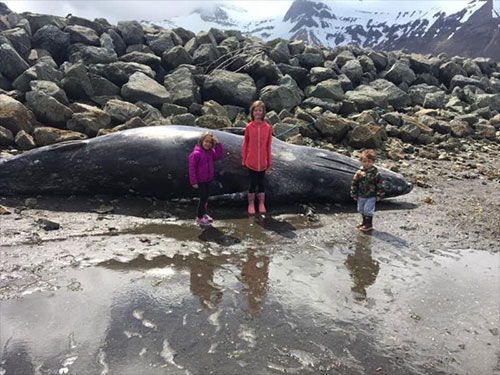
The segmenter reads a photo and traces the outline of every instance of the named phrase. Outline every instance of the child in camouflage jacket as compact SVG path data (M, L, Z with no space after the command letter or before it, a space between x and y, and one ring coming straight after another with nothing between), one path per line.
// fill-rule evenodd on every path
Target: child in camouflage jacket
M384 197L383 182L382 177L377 168L373 165L376 158L376 154L374 150L369 149L363 151L361 154L360 159L362 166L356 173L353 178L350 193L352 198L357 201L358 212L360 212L362 216L362 223L357 226L362 231L367 232L373 230L373 219L376 201L380 201Z

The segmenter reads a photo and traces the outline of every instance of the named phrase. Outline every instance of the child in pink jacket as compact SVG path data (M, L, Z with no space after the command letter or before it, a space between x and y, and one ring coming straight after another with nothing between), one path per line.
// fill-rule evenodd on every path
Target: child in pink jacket
M222 159L224 151L223 146L213 134L209 132L204 132L200 137L192 152L189 157L189 172L190 182L193 187L198 190L199 196L199 201L196 221L198 224L207 225L214 220L207 214L208 199L209 197L209 185L214 177L214 161Z
M248 193L248 215L255 215L255 196L259 202L259 214L266 214L265 201L265 171L272 167L271 149L272 137L272 128L264 119L266 112L265 106L263 102L259 100L254 102L250 108L251 121L247 125L245 129L243 145L242 146L242 165L247 167L249 171L250 181Z

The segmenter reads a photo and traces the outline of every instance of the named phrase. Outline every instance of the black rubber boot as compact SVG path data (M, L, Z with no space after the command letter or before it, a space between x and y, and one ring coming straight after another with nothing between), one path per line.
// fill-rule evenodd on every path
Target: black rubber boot
M359 229L362 231L367 232L373 230L373 216L366 216L366 221L364 226Z
M358 223L358 227L357 225L358 229L360 229L364 227L366 223L366 216L364 215L362 215L362 221L359 225Z

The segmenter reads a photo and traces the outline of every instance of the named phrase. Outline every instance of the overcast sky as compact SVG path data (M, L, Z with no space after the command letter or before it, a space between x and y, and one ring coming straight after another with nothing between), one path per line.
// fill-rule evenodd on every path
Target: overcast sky
M122 20L144 20L159 21L181 15L186 15L196 8L210 6L214 1L192 1L172 0L166 1L158 0L154 1L150 0L138 1L129 0L125 1L108 0L104 1L60 0L6 0L5 2L10 9L18 13L26 11L37 13L65 16L70 13L75 16L91 19L98 18L105 18L112 23ZM247 10L250 16L256 18L272 17L285 14L293 1L283 0L270 0L240 1L227 1Z
M89 19L100 18L105 18L110 22L114 24L121 20L139 20L159 21L177 16L189 14L194 8L212 6L215 1L152 0L145 0L141 1L129 0L121 1L111 0L3 0L9 8L18 13L26 11L37 13L65 16L70 13L73 15ZM250 17L255 19L279 16L284 16L293 1L289 0L246 0L242 1L236 0L225 0L224 2L233 4L247 10ZM427 0L426 4L430 2L441 5L445 11L453 9L467 2L467 0ZM390 9L404 3L413 3L418 0L349 0L353 2L365 2L383 3ZM494 0L494 4L500 9L500 0ZM326 0L325 3L334 3L334 1Z

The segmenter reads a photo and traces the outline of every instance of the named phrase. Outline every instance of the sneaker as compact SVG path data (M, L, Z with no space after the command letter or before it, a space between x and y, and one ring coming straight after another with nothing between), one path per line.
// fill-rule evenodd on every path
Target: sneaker
M210 223L205 217L199 218L197 216L196 221L196 223L200 225L209 225Z
M213 222L213 218L207 214L206 214L202 217L204 218L209 222Z

